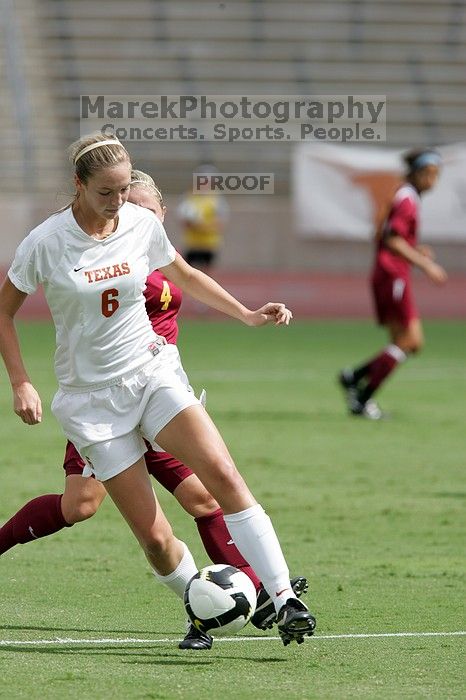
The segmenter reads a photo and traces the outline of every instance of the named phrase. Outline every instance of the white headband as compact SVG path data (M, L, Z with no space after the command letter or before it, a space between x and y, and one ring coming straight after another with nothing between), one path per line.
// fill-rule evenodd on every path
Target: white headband
M118 139L106 139L108 140L97 141L87 146L80 151L77 155L74 160L75 165L79 159L85 154L90 151L96 148L107 145L118 145L124 148L124 147Z
M131 181L130 186L140 184L151 190L153 190L160 199L163 204L163 198L162 194L160 190L155 184L155 183L140 179L136 179L138 180L133 180Z

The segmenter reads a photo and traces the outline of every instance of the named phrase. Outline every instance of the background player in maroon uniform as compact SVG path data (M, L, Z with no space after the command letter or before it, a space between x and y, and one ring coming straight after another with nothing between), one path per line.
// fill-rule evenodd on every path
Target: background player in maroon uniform
M258 593L257 611L252 621L259 628L270 626L275 617L274 606L253 570L244 559L232 541L223 517L223 511L195 474L185 465L167 453L153 450L147 442L148 450L144 456L148 471L157 481L176 497L182 507L194 518L206 552L214 563L227 563L243 570L252 580ZM67 442L63 467L66 476L64 494L49 494L37 497L26 504L0 529L0 555L16 545L39 539L92 517L98 510L106 494L104 485L93 478L82 478L85 463L72 443ZM164 336L167 342L176 344L178 333L177 317L182 301L182 291L156 270L149 275L145 292L147 313L157 334ZM149 209L163 221L166 211L161 193L150 176L140 171L133 171L129 201ZM208 649L213 645L210 637L191 626L185 638L179 646L184 649ZM306 578L298 577L292 580L294 592L300 596L307 588Z
M405 157L407 172L406 180L396 193L387 218L377 239L376 258L371 281L376 313L379 324L386 326L391 343L370 360L355 368L343 370L339 376L339 381L345 392L350 413L377 420L383 417L383 413L372 398L375 392L399 364L405 360L408 354L420 351L424 343L421 321L413 298L410 269L413 264L419 268L436 284L444 284L448 278L445 270L435 262L430 248L418 245L417 238L419 219L420 195L433 187L438 179L441 162L439 154L432 150L409 152Z

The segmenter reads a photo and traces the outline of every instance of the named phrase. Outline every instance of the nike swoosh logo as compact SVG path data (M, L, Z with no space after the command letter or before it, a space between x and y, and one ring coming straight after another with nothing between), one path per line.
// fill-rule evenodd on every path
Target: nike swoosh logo
M290 589L288 588L286 588L280 591L275 594L277 597L284 593L286 591Z
M78 268L74 268L74 271L77 272L83 269L84 266Z
M231 539L225 544L229 545L233 545L234 543L235 542Z

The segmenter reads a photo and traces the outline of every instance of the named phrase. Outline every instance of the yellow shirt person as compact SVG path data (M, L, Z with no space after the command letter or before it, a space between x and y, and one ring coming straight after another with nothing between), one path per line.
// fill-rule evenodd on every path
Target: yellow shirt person
M225 224L228 218L229 209L223 195L213 192L188 193L180 204L177 211L178 216L183 225L184 243L185 248L184 255L187 262L197 268L206 269L212 265L221 246Z

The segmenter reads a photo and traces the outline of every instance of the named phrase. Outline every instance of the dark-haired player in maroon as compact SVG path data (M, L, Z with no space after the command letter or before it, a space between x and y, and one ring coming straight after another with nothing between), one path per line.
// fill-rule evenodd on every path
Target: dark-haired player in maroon
M342 370L339 375L339 382L345 393L350 413L377 421L384 415L372 396L394 370L409 354L419 352L424 343L422 326L412 293L411 266L418 266L435 284L446 283L447 275L444 269L434 261L431 249L425 246L418 245L418 235L420 196L434 186L438 178L441 164L440 156L436 151L429 149L409 152L404 158L407 169L406 181L396 192L389 212L377 240L375 263L371 280L374 303L378 323L387 327L390 343L371 359L358 366Z
M153 450L147 442L148 450L145 455L146 466L150 474L177 499L182 507L194 518L205 549L212 562L230 564L244 571L252 580L258 593L256 613L251 621L261 630L271 626L275 619L274 605L254 572L233 543L223 518L223 511L195 474L186 466L167 453ZM0 555L16 545L42 538L93 516L100 506L106 494L103 484L92 478L83 478L83 471L86 465L72 443L67 442L63 467L66 475L64 493L42 495L28 502L0 529ZM177 317L182 301L182 291L168 280L157 270L148 276L145 293L147 313L157 334L164 336L168 343L176 344L178 333ZM140 171L133 171L129 202L151 209L162 222L166 211L160 191L150 177ZM212 638L196 629L192 624L185 638L179 646L184 649L211 649ZM307 588L307 580L301 576L291 580L295 592L299 597Z

